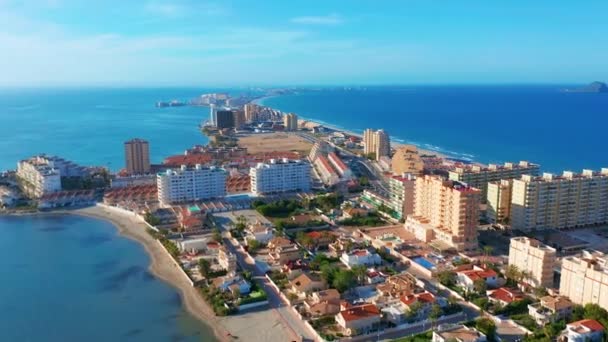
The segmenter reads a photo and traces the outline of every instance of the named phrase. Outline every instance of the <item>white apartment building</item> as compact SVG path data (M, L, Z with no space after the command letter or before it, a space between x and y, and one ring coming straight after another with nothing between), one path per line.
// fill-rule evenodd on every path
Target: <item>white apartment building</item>
M209 167L204 167L198 164L193 168L189 168L184 165L179 170L168 170L165 172L157 174L158 199L162 205L168 205L174 203L197 201L212 198L222 197L226 195L226 181L227 173L223 168Z
M502 165L490 164L486 167L478 165L467 165L455 168L455 169L449 172L449 179L466 183L473 187L482 190L482 200L485 201L487 192L487 183L498 181L505 179L514 179L519 178L523 175L530 175L535 176L539 174L540 165L521 160L518 164L509 162Z
M526 272L527 276L524 281L535 287L545 287L549 288L553 287L553 271L556 261L556 249L543 244L540 241L526 237L516 237L511 239L510 243L509 258L509 266L513 265L517 267L520 272Z
M608 256L600 252L595 252L585 251L579 256L574 256L563 258L562 263L559 293L568 297L573 303L583 305L590 303L596 304L608 310Z
M45 160L38 157L34 157L29 159L19 161L17 167L17 176L21 181L21 189L28 195L37 198L49 193L61 191L61 175L59 169L54 168L52 163L50 164Z
M259 163L250 169L251 187L252 192L256 195L260 195L293 191L302 191L306 192L310 190L311 184L311 167L309 163L298 160L290 160L285 158L279 160L271 159L269 163Z
M591 170L584 170L580 175L566 170L561 177L546 173L539 177L524 175L519 179L513 180L511 207L511 226L516 229L526 230L552 228L561 229L581 227L598 224L608 223L608 168L603 168L599 173Z

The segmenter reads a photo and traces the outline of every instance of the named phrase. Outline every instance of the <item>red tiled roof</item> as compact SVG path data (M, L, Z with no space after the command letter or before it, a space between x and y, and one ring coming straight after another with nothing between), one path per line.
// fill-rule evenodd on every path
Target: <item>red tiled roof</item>
M325 170L326 168L326 172L330 174L335 174L335 171L334 171L326 157L322 156L320 156L317 158L323 167Z
M458 272L466 276L472 280L474 281L478 279L485 279L493 277L496 277L497 275L495 271L491 269L484 269L482 270L469 270Z
M375 316L379 318L380 312L378 308L373 304L368 304L360 306L352 307L347 309L340 312L345 321L354 321L371 317Z
M520 291L511 289L508 289L503 287L493 291L490 295L491 298L499 300L506 303L511 303L516 301L523 300L524 298Z
M212 161L213 157L207 154L190 154L188 155L175 155L167 157L163 162L164 165L178 167L182 165L193 166L197 164L206 164Z
M597 321L592 319L585 319L583 320L582 320L570 323L567 325L576 326L581 325L591 330L592 331L602 331L605 329L603 325Z
M328 154L328 158L334 162L341 171L344 171L348 169L348 168L341 159L341 158L337 156L334 152L332 152Z

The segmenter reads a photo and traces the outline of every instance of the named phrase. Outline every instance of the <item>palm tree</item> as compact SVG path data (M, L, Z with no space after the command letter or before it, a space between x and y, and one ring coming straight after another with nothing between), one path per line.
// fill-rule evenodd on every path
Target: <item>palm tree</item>
M483 248L486 263L487 263L489 258L492 253L494 248L493 247L489 245L485 245Z
M363 280L367 273L367 267L363 265L357 265L352 267L353 274L356 276L358 283L358 284L362 284L363 282Z

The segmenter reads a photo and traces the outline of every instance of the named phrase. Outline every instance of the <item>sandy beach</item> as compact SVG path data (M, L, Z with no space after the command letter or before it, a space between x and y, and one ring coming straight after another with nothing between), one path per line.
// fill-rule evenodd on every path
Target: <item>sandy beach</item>
M158 242L147 233L147 226L136 215L113 208L99 205L90 207L71 210L56 210L48 212L4 212L0 215L78 215L95 218L107 221L113 224L121 235L125 237L141 243L151 260L149 270L154 276L170 285L178 290L184 307L191 315L213 330L214 334L219 341L231 341L235 340L246 341L290 341L294 339L293 331L274 309L257 310L224 317L216 317L212 309L184 275L171 257ZM280 309L288 309L284 307Z

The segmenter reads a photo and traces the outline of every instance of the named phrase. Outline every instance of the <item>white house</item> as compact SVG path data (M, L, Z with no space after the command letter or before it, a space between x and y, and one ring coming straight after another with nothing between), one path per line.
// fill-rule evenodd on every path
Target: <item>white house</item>
M445 326L441 325L433 332L432 342L445 342L449 341L468 342L486 342L487 340L486 335L474 328L470 328L463 325L449 325Z
M381 264L382 260L378 254L365 249L359 249L349 252L351 253L344 252L340 259L346 266L351 267L358 265L363 265L370 266L377 265Z
M247 232L247 239L252 239L264 244L268 243L274 236L273 229L269 224L264 224L258 221L254 224L249 225Z
M595 320L590 319L586 319L567 324L566 329L562 333L558 339L558 341L578 342L598 342L602 341L604 332L604 328L602 324Z
M239 294L248 294L251 289L251 285L246 280L239 276L234 276L229 275L225 276L219 277L213 280L213 285L221 291L226 292L230 291L234 293L238 288Z
M497 273L493 270L488 268L488 269L476 266L474 266L473 269L469 270L460 271L456 273L457 277L457 281L458 285L462 287L468 291L474 291L474 285L476 280L483 279L488 287L493 288L497 287L497 283L498 277Z

